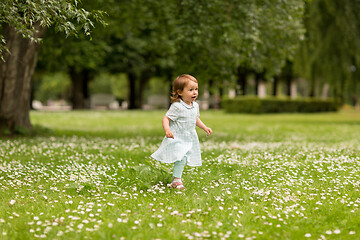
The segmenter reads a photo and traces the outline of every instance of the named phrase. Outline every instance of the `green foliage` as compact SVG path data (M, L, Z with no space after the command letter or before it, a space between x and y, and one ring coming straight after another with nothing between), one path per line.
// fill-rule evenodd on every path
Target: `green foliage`
M62 99L66 100L70 97L69 95L69 91L71 83L68 75L63 72L56 73L37 74L34 81L33 85L35 89L34 91L35 93L34 99L45 103L49 100L57 100ZM107 73L101 73L95 77L93 81L90 82L89 86L90 94L102 93L106 93L111 94L120 99L125 99L127 95L127 80L125 75L123 74L112 75Z
M66 99L69 97L68 94L70 87L70 80L68 75L62 72L57 72L59 73L50 73L39 76L36 77L34 83L35 88L36 86L34 99L46 103L47 100L51 100Z
M127 95L127 86L128 82L127 78L125 74L115 74L115 75L107 73L101 73L95 77L93 81L91 81L89 85L89 89L91 94L102 93L106 93L111 94L115 96L120 99L126 99Z
M102 17L103 13L100 11L94 11L90 12L78 7L77 1L59 0L48 0L45 5L44 0L15 1L11 0L2 0L0 4L0 24L7 24L15 28L17 32L21 34L25 38L35 41L40 41L40 39L34 38L34 32L37 25L47 29L51 26L55 27L56 31L63 32L68 36L77 34L78 32L77 26L82 29L87 36L89 36L91 31L90 31L94 26L93 20L103 22ZM0 44L0 50L2 50L4 46L4 40L0 34L1 41Z
M305 17L305 26L307 31L304 43L303 42L295 60L295 67L297 74L308 79L312 82L313 88L310 90L314 92L316 87L321 88L324 83L330 83L332 93L336 96L344 100L345 95L358 95L357 90L358 86L360 59L360 20L359 16L360 6L358 1L353 0L337 1L313 0L307 3L307 11Z
M123 72L139 76L143 74L153 76L158 69L166 69L174 67L173 57L175 54L173 35L173 29L177 29L174 22L174 9L175 11L174 1L167 1L163 0L159 1L153 0L147 1L135 0L133 1L124 1L108 6L109 22L110 27L106 33L109 39L108 43L110 48L110 53L107 59L107 66L110 71L115 72Z
M44 39L39 56L39 64L38 69L41 69L53 71L67 71L70 67L79 72L83 69L87 69L99 71L99 67L104 63L104 59L107 53L108 47L104 39L97 37L97 33L95 30L92 34L93 38L90 42L89 37L84 34L79 34L76 36L72 36L64 38L63 34L58 32L54 29L49 29Z
M254 113L258 114L265 113L291 113L295 112L302 113L325 112L333 111L337 111L339 107L337 103L333 100L311 99L290 99L268 98L246 97L238 97L234 98L225 98L222 102L222 106L227 112L232 113Z
M207 80L211 78L220 79L224 77L229 78L232 74L236 66L234 65L239 54L233 47L241 44L241 38L234 38L243 34L243 25L246 21L245 9L246 3L241 1L226 1L212 0L210 1L182 1L175 10L175 17L177 25L174 32L176 43L176 66L175 70L176 74L186 72L191 73L200 78Z
M93 32L93 41L89 41L84 37L62 39L51 30L47 37L40 56L41 66L65 69L69 66L100 71L104 70L113 73L124 73L129 74L135 83L135 92L142 95L142 89L147 87L148 81L151 77L162 77L168 80L181 73L192 73L204 83L210 79L215 82L234 81L237 67L244 65L257 71L266 70L269 77L278 72L287 58L291 58L303 34L302 16L304 8L304 2L300 0L283 1L278 4L262 1L241 1L237 0L225 1L217 0L197 1L153 0L145 1L141 0L123 1L104 0L92 2L88 1L83 2L84 7L89 8L101 9L107 12L105 19L109 25L105 28L96 28Z
M281 1L281 3L275 4L270 1L253 1L249 4L250 10L248 17L248 26L243 34L247 43L246 47L242 49L242 59L240 59L240 65L254 70L259 73L265 71L268 78L280 73L281 69L285 64L286 60L292 59L295 54L300 42L304 37L305 30L303 25L304 1L290 0L292 1Z
M300 40L303 36L304 30L302 23L302 19L304 8L304 2L299 0L283 1L279 4L274 4L261 1L240 1L236 0L228 1L213 0L207 1L141 1L127 1L113 7L109 12L110 17L119 7L127 10L111 17L110 23L112 34L112 51L110 55L109 66L116 71L125 71L140 74L145 71L147 75L155 73L159 76L169 73L175 75L186 72L206 80L211 79L221 81L225 78L230 80L233 76L237 67L245 64L258 71L265 69L271 74L279 71L287 58L292 58Z
M148 95L153 94L157 95L161 95L170 96L170 90L168 85L166 84L164 84L164 80L160 78L155 77L150 79L149 84L147 91Z

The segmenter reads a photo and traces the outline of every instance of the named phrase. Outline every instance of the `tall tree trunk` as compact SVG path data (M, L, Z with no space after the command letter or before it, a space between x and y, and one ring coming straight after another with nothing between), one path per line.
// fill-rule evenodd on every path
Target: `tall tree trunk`
M316 78L315 69L313 66L311 69L310 84L309 97L315 97L315 92L316 82Z
M278 88L279 77L276 75L275 77L274 75L273 90L273 96L277 96Z
M256 73L255 76L255 95L258 96L258 94L259 84L262 78L262 73Z
M292 76L288 75L285 77L286 85L287 83L286 94L287 96L291 96L291 88L292 80Z
M128 75L129 91L128 100L129 104L128 105L128 109L141 109L143 105L143 98L144 90L150 78L147 74L142 74L139 76L135 75L137 74L129 73Z
M218 87L219 94L221 99L223 98L224 94L224 85L225 85L224 81L220 83Z
M351 97L351 101L353 106L356 108L358 107L358 98L356 94L352 94Z
M357 84L356 80L357 80L354 75L353 73L352 79L353 85L351 93L351 101L353 106L357 109L358 107L358 103L357 88Z
M247 74L247 69L243 67L238 67L237 72L237 83L240 87L240 93L239 91L235 94L240 95L241 95L245 96L247 92L247 78L248 72Z
M84 80L83 83L83 88L84 102L85 108L90 108L89 89L90 88L88 88L91 76L89 75L93 75L89 72L91 71L86 69L84 70L83 71L83 76Z
M71 67L69 71L72 84L72 98L71 96L72 105L73 109L82 109L89 108L88 98L89 98L88 90L89 74L89 70L85 69L78 71L73 67Z
M225 81L223 81L218 84L219 98L218 107L221 108L222 104L222 102L224 94L224 89Z
M6 42L6 47L9 49L10 53L4 52L4 56L5 62L1 62L0 71L0 135L5 131L3 130L13 133L24 130L32 130L29 113L30 108L31 90L31 81L37 62L39 49L40 45L28 39L24 39L21 35L16 32L14 28L4 23L2 32ZM38 30L34 33L34 37L42 37L45 33L46 29L37 24L34 29Z
M291 95L291 87L294 76L293 71L293 62L287 60L285 65L283 69L283 75L285 79L286 85L286 95L290 97Z
M129 88L128 97L128 109L136 109L136 78L135 74L131 73L129 73L128 76L128 83Z
M340 104L343 105L345 102L345 94L346 96L345 89L345 85L346 87L345 81L343 78L342 81L340 83L340 97L339 95L340 100Z
M215 98L214 93L214 89L213 91L214 86L214 82L213 78L210 78L209 81L208 88L209 86L208 90L209 96L209 107L210 109L214 109L216 106Z

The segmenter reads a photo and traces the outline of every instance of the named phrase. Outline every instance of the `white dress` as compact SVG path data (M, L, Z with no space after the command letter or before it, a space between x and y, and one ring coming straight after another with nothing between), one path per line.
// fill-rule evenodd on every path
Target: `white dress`
M166 163L173 163L177 161L181 161L186 155L187 159L187 165L192 166L201 166L202 162L201 158L201 154L199 141L197 133L195 129L196 125L197 118L200 116L199 111L199 105L194 101L192 107L181 100L177 102L172 103L167 113L166 112L166 116L170 118L170 122L169 126L174 135L174 139L165 137L164 138L159 148L156 152L151 155L151 157L161 162Z

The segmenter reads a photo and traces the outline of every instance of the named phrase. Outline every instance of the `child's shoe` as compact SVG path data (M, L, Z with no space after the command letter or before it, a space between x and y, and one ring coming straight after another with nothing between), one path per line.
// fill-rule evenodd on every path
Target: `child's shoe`
M175 188L180 190L184 190L185 188L182 182L173 182L170 186L171 188Z

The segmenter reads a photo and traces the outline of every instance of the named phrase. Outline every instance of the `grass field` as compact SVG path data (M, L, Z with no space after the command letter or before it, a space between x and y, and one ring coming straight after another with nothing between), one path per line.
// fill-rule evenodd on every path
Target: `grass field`
M31 112L31 119L39 135L31 137L0 139L0 239L235 239L360 239L359 195L360 175L360 113L351 111L337 113L305 114L251 115L227 114L220 111L203 111L200 118L215 132L209 138L198 128L203 154L203 166L196 168L186 167L183 176L186 191L178 191L165 187L171 179L172 166L155 162L149 157L158 147L164 135L161 124L164 111L76 111L72 112Z

